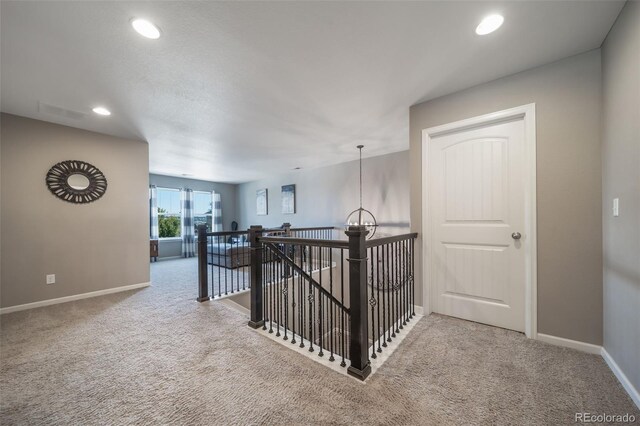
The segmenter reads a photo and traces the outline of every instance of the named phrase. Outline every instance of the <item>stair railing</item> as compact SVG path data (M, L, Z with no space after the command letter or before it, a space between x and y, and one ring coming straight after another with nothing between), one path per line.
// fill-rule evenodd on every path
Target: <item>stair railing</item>
M347 366L348 374L363 380L371 373L370 358L375 358L415 315L413 279L415 233L368 240L366 227L352 225L345 231L347 239L298 238L288 226L278 235L270 235L260 226L252 226L249 230L251 282L251 317L248 326L260 328L308 349L321 357L329 352L329 362L341 357L341 366ZM312 236L331 236L326 230Z

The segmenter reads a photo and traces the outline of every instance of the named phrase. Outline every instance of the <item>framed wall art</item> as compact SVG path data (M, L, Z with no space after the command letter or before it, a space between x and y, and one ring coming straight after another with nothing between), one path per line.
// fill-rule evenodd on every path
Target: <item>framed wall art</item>
M268 215L268 191L265 187L264 189L258 189L256 192L256 211L257 215Z
M285 185L281 187L282 210L282 214L296 214L295 195L295 184L291 184L289 185Z

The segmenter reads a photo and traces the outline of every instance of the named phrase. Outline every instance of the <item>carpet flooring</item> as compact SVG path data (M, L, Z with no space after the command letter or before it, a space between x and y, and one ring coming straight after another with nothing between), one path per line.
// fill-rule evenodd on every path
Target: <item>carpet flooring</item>
M389 425L573 424L575 412L618 414L633 413L640 420L640 413L600 357L527 339L519 333L436 315L421 319L392 356L366 384L336 373L248 329L245 316L220 302L196 303L196 268L192 259L158 262L152 266L152 284L149 288L4 315L1 319L0 425L58 424L75 425L191 424L196 425L300 425L304 424Z

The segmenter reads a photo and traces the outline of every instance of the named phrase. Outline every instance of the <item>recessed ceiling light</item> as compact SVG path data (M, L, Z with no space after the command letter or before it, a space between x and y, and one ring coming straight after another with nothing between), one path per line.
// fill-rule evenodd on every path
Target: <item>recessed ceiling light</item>
M484 18L476 28L476 33L479 35L485 35L493 32L499 28L503 24L504 20L503 16L498 14L494 14Z
M107 109L103 107L96 107L92 109L93 112L99 115L107 116L111 115L111 112Z
M135 19L131 21L132 27L140 34L145 37L151 39L158 39L160 36L160 32L159 28L149 21L142 19Z

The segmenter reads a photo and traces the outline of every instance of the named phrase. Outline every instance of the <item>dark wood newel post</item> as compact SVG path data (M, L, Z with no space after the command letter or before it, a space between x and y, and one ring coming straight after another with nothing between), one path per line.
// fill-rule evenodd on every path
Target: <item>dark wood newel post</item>
M346 234L349 238L349 271L350 321L349 339L351 363L347 370L350 375L363 380L370 374L371 368L368 356L368 342L367 333L368 327L367 274L367 263L365 242L368 232L365 226L349 226Z
M287 222L282 224L281 227L283 229L284 233L283 237L290 237L292 236L291 229L291 224ZM289 256L293 256L293 253L290 251L294 248L284 243L283 248L284 252ZM292 273L291 271L291 267L287 264L285 264L284 267L285 277L291 277Z
M262 234L262 226L256 225L249 227L248 235L250 246L250 266L251 272L250 290L251 318L248 325L255 329L264 325L263 310L263 298L262 293L263 289L262 282L262 261L263 253L262 244L258 241L258 237Z
M199 302L210 300L208 292L207 245L207 231L206 224L201 224L197 226L198 238L197 242L198 248L198 267L199 289L199 296L197 300Z

